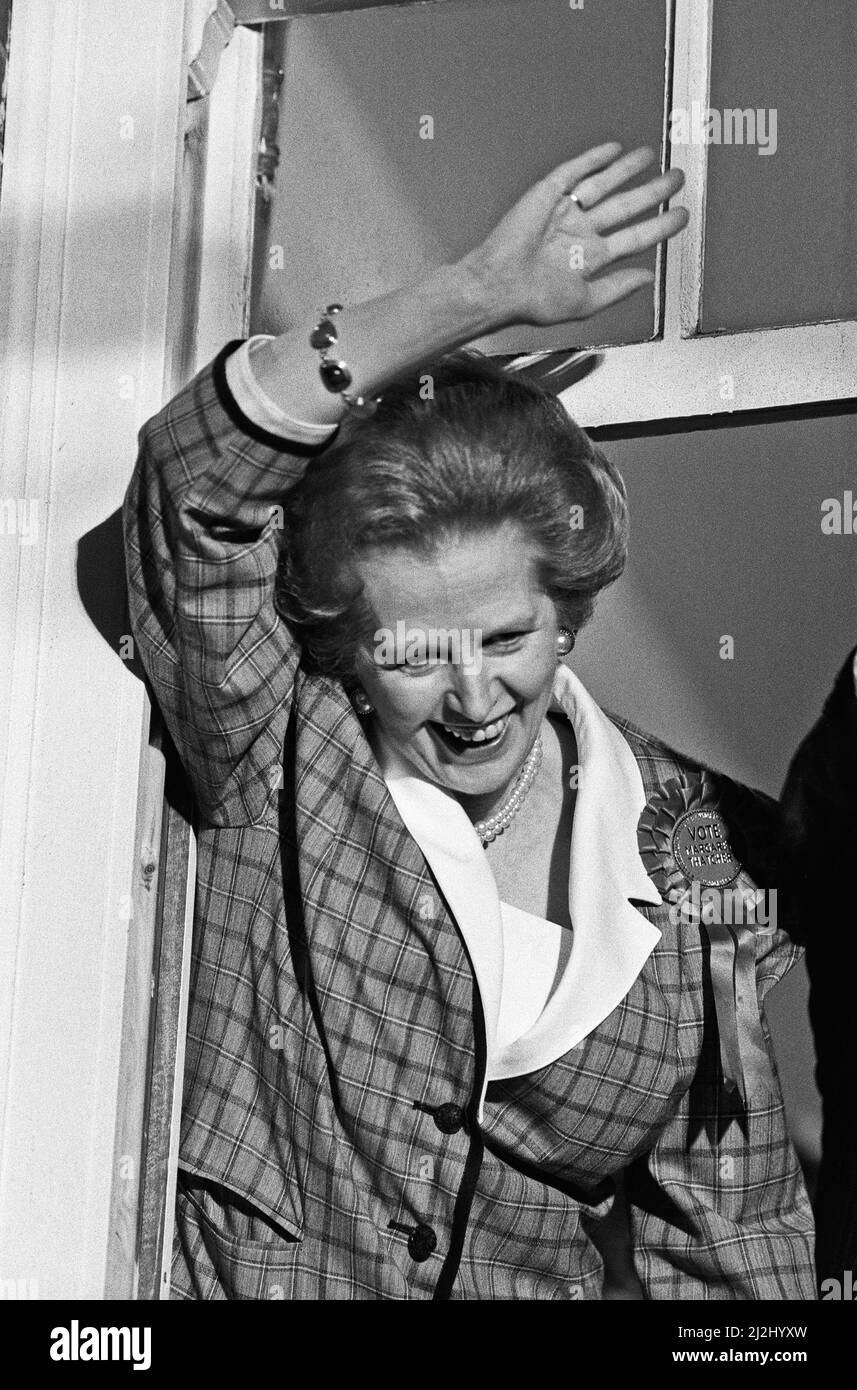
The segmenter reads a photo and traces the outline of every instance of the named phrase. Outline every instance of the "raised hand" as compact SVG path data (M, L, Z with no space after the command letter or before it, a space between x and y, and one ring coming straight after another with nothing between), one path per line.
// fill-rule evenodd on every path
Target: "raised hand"
M587 318L654 281L652 271L620 266L620 262L677 234L688 222L688 212L680 206L658 214L654 211L681 188L685 178L679 169L655 176L639 187L627 189L623 186L653 163L653 152L644 146L622 156L620 144L612 142L594 148L558 166L523 195L482 243L469 252L459 263L482 282L486 295L506 322L546 325ZM643 216L631 226L624 225Z
M416 281L373 299L352 304L347 286L334 286L324 292L345 302L345 310L337 316L338 350L352 373L352 393L368 395L383 391L385 383L404 371L513 323L546 325L587 318L652 282L652 272L622 266L621 261L678 233L689 219L682 207L658 214L656 209L682 186L683 174L673 170L629 191L624 185L651 165L653 153L644 147L623 156L619 143L601 145L559 166L528 191L480 244L455 263L438 266ZM345 408L340 396L326 390L320 380L316 355L307 346L311 322L296 326L260 346L254 356L254 376L265 393L296 419L329 424L341 419Z

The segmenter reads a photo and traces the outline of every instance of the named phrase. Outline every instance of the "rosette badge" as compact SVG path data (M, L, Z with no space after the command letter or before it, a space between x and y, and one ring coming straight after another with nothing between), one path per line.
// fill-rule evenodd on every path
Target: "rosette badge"
M736 1088L746 1102L749 1091L770 1090L770 1067L760 1020L756 979L756 906L758 891L745 865L747 843L761 843L758 798L733 782L702 770L691 777L670 779L655 791L638 822L638 845L645 868L663 898L671 904L669 920L681 926L704 928L710 949L708 959L718 1027L722 1073L727 1086Z
M647 871L663 897L675 904L690 904L692 883L697 883L705 887L724 888L736 882L743 868L722 810L719 791L710 775L703 771L693 779L670 779L656 792L641 815L638 832L640 854Z

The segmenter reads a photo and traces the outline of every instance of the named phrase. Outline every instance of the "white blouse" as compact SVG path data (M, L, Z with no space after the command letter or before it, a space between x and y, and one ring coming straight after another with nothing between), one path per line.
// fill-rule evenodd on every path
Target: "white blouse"
M568 928L500 901L502 932L503 964L503 982L497 1026L496 1045L498 1054L512 1051L537 1023L563 978L570 956L573 935Z

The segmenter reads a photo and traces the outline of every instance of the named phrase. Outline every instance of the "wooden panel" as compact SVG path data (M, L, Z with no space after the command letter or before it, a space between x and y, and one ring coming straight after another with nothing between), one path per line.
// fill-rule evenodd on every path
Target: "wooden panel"
M146 1073L148 1078L143 1145L143 1167L139 1220L139 1271L136 1295L139 1299L158 1299L162 1294L163 1272L172 1234L171 1167L173 1125L181 1090L181 1073L176 1060L184 1055L183 1035L186 1024L186 993L183 989L189 942L186 927L192 912L193 886L190 881L191 853L191 809L183 772L173 749L167 756L166 803L162 832L157 909L157 934L152 975L154 1014Z
M707 145L672 143L669 154L670 166L684 170L685 180L680 200L690 213L690 222L677 242L673 242L666 250L667 272L663 337L670 340L692 336L697 330L701 309L707 180ZM668 132L672 127L675 113L692 110L694 103L707 106L710 81L712 17L714 0L676 0L672 41L673 55Z
M373 8L398 8L417 3L425 5L442 3L446 0L385 0L352 0L229 0L231 10L240 24L255 24L287 19L302 15L319 15Z
M8 40L11 22L11 0L0 0L0 189L2 189L2 170L6 104L6 82L5 78L8 54Z
M201 217L204 233L201 240L199 272L201 284L196 325L196 364L201 365L213 357L229 337L245 335L248 321L255 194L255 174L261 123L261 89L260 72L262 36L238 29L224 53L210 104L206 166L211 172L206 181Z
M751 333L681 339L606 349L598 358L592 371L561 395L571 415L586 427L710 416L844 400L857 396L857 324L845 322Z
M145 738L141 756L139 796L134 861L136 868L130 904L130 918L135 928L129 936L119 1067L117 1117L105 1284L106 1297L129 1300L136 1295L140 1226L140 1206L143 1187L145 1119L150 1079L154 960L158 936L159 886L162 863L164 760L159 723L155 715L151 734Z

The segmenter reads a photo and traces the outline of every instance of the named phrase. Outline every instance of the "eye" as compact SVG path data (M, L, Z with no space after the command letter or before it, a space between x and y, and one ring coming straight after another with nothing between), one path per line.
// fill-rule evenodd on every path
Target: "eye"
M411 674L424 673L446 664L447 656L434 653L429 653L424 656L411 655L401 662L390 661L379 664L381 671Z
M424 672L446 664L446 657L439 655L429 655L422 659L414 657L408 659L404 662L396 665L393 669L400 671L413 672Z
M502 652L515 650L522 645L526 637L530 635L530 630L516 630L496 634L487 640L483 642L483 649L496 650Z

